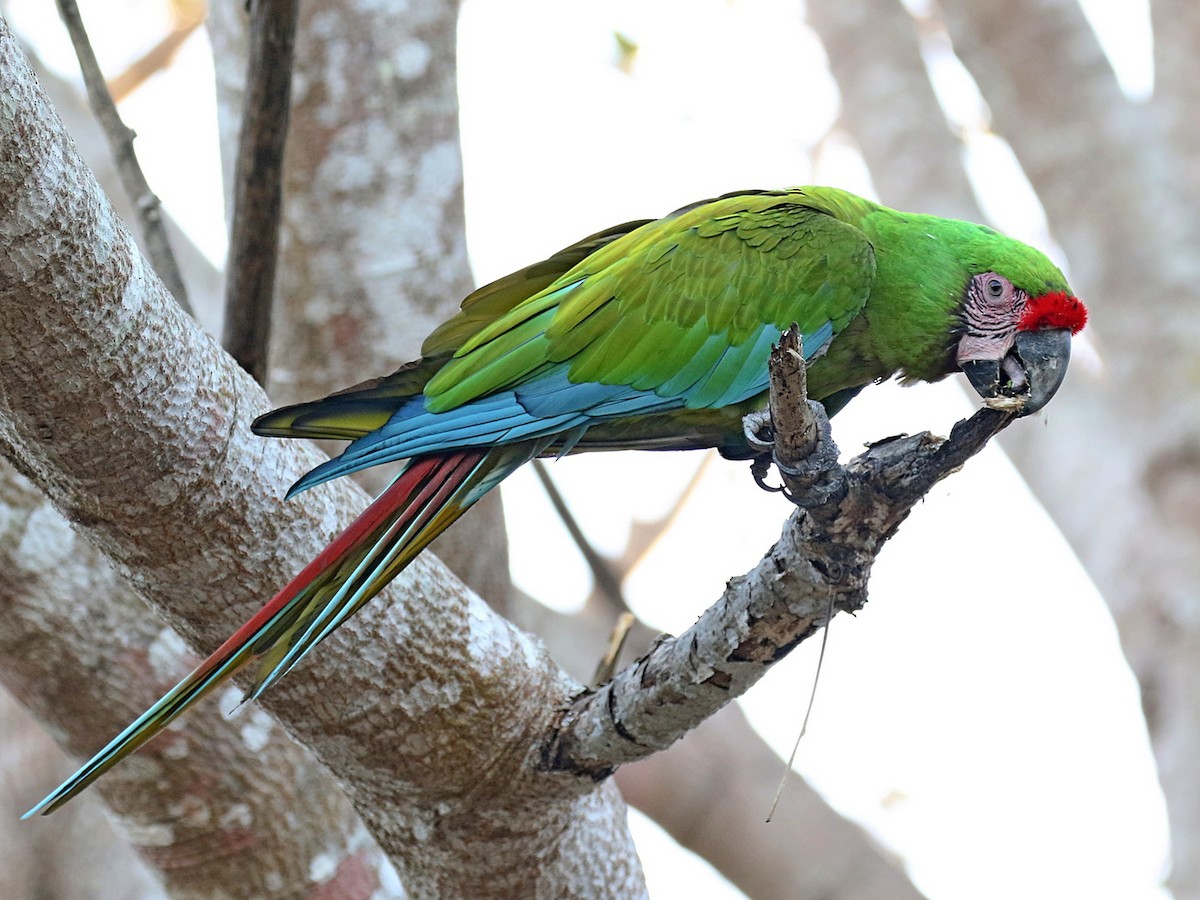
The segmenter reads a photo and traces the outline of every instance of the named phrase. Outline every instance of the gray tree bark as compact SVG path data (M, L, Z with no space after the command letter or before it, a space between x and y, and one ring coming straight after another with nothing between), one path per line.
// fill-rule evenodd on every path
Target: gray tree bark
M4 783L0 845L11 849L2 868L13 878L3 896L94 896L98 884L114 896L157 890L130 852L130 840L148 860L173 896L292 896L322 887L346 896L389 895L379 876L389 866L339 788L310 756L260 714L226 721L217 705L193 713L174 743L147 747L147 763L105 780L98 789L121 824L122 838L105 822L94 799L63 811L65 819L18 823L15 817L39 799L32 793L67 774L75 766L59 752L44 753L48 741L28 715L14 715L3 733L17 747L42 749L35 768L14 765ZM90 755L197 662L89 544L78 537L39 492L7 464L0 464L0 556L10 577L0 591L0 604L10 625L0 641L0 664L7 684L73 754ZM133 210L120 189L112 158L86 105L70 85L35 64L37 75L88 165L110 186L121 220ZM168 219L197 315L211 332L219 330L220 275ZM18 889L31 841L36 841L38 866ZM298 809L308 825L302 832L289 824ZM165 791L186 799L163 803Z
M119 767L98 788L125 835L158 874L171 897L257 896L282 897L326 889L347 897L387 890L378 881L382 857L343 793L316 762L257 709L231 720L223 718L219 704L210 704L189 715L185 726L150 744L132 765ZM75 532L35 487L4 463L0 468L0 500L6 513L0 521L0 566L9 574L0 590L0 607L7 625L0 637L0 665L6 685L73 754L89 755L185 675L198 661L90 545ZM146 880L120 865L113 873L72 863L80 849L53 819L18 824L14 818L40 798L32 794L67 775L75 766L56 753L34 770L8 769L9 779L21 774L20 808L6 808L1 832L20 842L35 834L50 851L41 855L46 877L28 892L5 892L5 896L35 896L72 871L84 896L93 896L100 885L115 897L126 883L131 891ZM119 848L108 853L115 862L125 858ZM98 819L91 803L80 807ZM57 833L64 843L50 843Z
M277 405L312 399L395 369L418 356L422 339L454 311L473 286L466 252L456 84L456 2L430 0L401 7L346 1L301 7L292 113L285 165L285 189L268 392ZM489 602L503 610L508 594L507 543L498 493L479 503L452 531L434 543L432 551ZM247 16L237 4L217 4L207 24L213 45L225 172L231 176L243 103ZM373 493L387 485L387 471L373 468L358 478ZM363 65L364 53L376 63Z

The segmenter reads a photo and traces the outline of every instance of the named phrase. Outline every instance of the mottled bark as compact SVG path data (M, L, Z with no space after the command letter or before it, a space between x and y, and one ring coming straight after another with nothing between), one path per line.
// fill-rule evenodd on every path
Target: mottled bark
M245 425L264 399L242 374L172 306L91 184L10 50L0 59L17 70L0 161L4 222L13 238L3 259L0 432L51 500L200 645L213 646L244 614L244 608L329 538L331 502L358 506L362 496L347 485L330 486L281 510L267 487L312 463L310 452L277 442L248 441ZM573 688L536 646L450 582L434 562L418 561L400 581L399 602L389 610L375 603L328 642L298 676L273 691L267 705L335 771L416 895L557 896L601 883L614 894L637 893L638 876L613 790L572 776L538 771L540 737L557 732L557 764L608 767L670 742L695 715L640 699L634 681L618 678L614 706L583 700L560 729L560 713ZM702 640L707 659L664 645L637 670L654 676L646 688L680 685L680 696L702 695L704 710L723 703L809 632L832 592L859 605L870 558L933 479L962 465L955 449L979 447L961 433L946 444L924 436L878 444L842 475L847 487L825 507L794 517L783 542L708 615Z
M390 894L380 883L380 867L387 865L344 795L321 767L258 708L230 720L221 715L223 703L208 703L100 782L98 789L126 835L158 874L171 897L289 897L327 890L348 898ZM198 662L91 545L75 532L36 488L7 465L0 465L0 567L8 574L0 590L0 610L7 625L0 635L0 672L7 688L46 724L64 747L77 756L90 755L187 673ZM77 815L18 824L15 818L76 766L54 753L52 766L9 770L9 779L21 774L21 808L5 808L2 833L37 835L44 842L77 819ZM50 891L59 874L48 852L41 889ZM105 879L106 891L116 895L129 876ZM104 872L97 868L88 874L94 890ZM58 854L75 856L76 847L59 846ZM91 802L80 807L97 815Z
M134 146L135 132L122 121L106 84L75 0L56 0L59 12L72 40L92 109L107 138L126 193L136 207L141 236L148 256L159 275L180 305L188 312L192 311L184 282L163 223L160 199L152 191L138 163Z
M473 285L466 253L456 85L456 2L429 0L400 7L346 2L302 6L295 65L293 106L285 170L285 188L268 392L277 404L308 400L393 370L418 355L423 338L454 311ZM508 593L507 544L498 494L487 498L433 546L433 552L488 601L502 609ZM243 103L247 17L239 5L215 5L208 28L214 46L223 155L229 172ZM387 472L372 469L359 478L374 493L387 483Z
M196 645L210 649L322 545L366 500L352 485L338 485L281 508L275 488L312 465L316 455L299 445L253 440L247 428L251 415L267 406L260 390L172 304L78 160L5 29L1 30L0 223L8 236L0 266L0 436L48 498ZM639 894L640 879L615 787L537 773L530 758L529 735L544 729L573 688L538 647L466 593L433 561L413 565L392 595L399 604L375 603L324 644L304 670L272 693L266 705L338 776L373 832L397 863L412 896L562 896L601 882L624 894ZM365 652L371 646L391 648L387 655Z
M69 761L38 722L7 691L0 689L0 817L0 895L10 900L46 897L55 900L94 900L98 886L103 884L106 898L113 900L158 900L167 896L125 838L107 821L98 797L86 797L57 820L18 824L15 814L40 799L39 787L54 780L67 766Z
M125 222L136 221L137 213L132 200L121 186L121 179L111 150L86 100L74 85L43 66L28 46L21 46L31 63L37 77L49 97L65 128L76 144L83 159L106 192L118 216ZM223 275L203 254L167 211L160 210L161 220L180 267L194 315L206 330L214 334L219 333L223 295ZM148 252L138 229L134 234L143 252Z
M964 148L960 137L951 131L933 90L917 38L916 22L898 0L865 0L848 4L839 0L807 0L806 19L823 41L842 99L840 120L860 147L882 200L899 208L970 220L979 219L977 203L961 165Z
M186 731L143 751L151 765L133 765L101 783L99 790L122 821L122 831L145 849L173 895L208 897L252 888L258 896L291 896L325 884L348 898L389 891L379 883L381 856L342 793L320 766L261 715L225 722L216 704L189 716ZM6 514L0 517L0 555L10 576L0 598L9 627L0 643L0 665L5 681L76 756L90 755L187 671L195 660L87 542L77 537L43 497L8 466L1 466L0 493ZM91 798L51 820L20 823L15 818L74 767L57 751L38 758L39 767L12 768L5 788L0 829L13 849L38 841L40 888L55 896L93 896L96 883L117 897L123 884L144 884L146 876L132 863L127 838L117 838ZM134 210L120 186L112 157L88 108L70 85L35 64L38 77L83 156L110 194L123 222ZM167 220L200 316L214 330L219 312L220 276L179 229ZM288 822L289 810L302 808L308 827L301 833ZM90 853L103 835L126 845ZM19 746L45 746L50 740L29 735ZM80 861L113 859L112 872ZM6 871L19 872L19 863L4 856ZM228 848L218 856L196 851L218 846ZM169 790L188 800L163 802ZM42 652L26 660L33 641ZM211 814L220 809L239 811L237 816ZM190 810L176 822L181 802ZM3 896L22 896L26 891L4 891ZM73 862L55 865L56 855Z

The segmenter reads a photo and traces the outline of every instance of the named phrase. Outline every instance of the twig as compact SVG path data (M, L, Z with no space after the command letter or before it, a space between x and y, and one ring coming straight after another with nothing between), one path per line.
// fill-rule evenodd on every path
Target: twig
M207 10L204 3L193 3L187 10L188 15L181 19L176 13L176 22L171 31L167 34L149 50L133 62L122 72L107 81L107 87L114 100L118 102L133 92L155 74L167 68L185 42L205 21Z
M753 413L744 419L744 428L747 439L760 453L750 466L756 482L767 491L783 491L792 502L805 507L819 505L846 492L845 471L837 464L838 450L830 432L828 418L822 405L807 398L806 367L803 356L802 338L798 326L793 324L772 350L768 363L770 379L768 411ZM772 462L784 478L784 487L769 487L764 480Z
M91 45L75 0L57 0L59 12L70 35L77 56L88 97L94 113L109 143L125 190L140 215L141 230L152 266L181 307L192 315L185 286L163 225L159 198L152 192L138 162L133 145L136 134L123 123L111 96Z
M806 366L804 361L802 336L797 325L793 324L782 336L778 344L773 348L769 358L770 383L769 410L775 433L774 454L776 462L788 468L794 468L810 457L817 447L818 431L815 415L807 402Z
M289 116L292 64L298 8L298 0L254 0L251 13L249 63L237 162L233 224L230 244L226 296L226 316L223 339L227 351L260 383L265 383L278 244L278 227L281 210L283 162Z
M533 469L563 523L592 572L597 587L617 609L626 610L628 607L624 597L620 579L614 571L609 561L592 546L573 515L553 480L543 460L533 460Z
M625 644L631 630L638 620L631 612L624 612L619 617L611 632L606 650L596 668L591 682L592 686L598 686L610 680L615 670L617 660Z
M785 788L789 781L801 741L805 737L815 703L820 675L822 671L834 609L835 596L831 591L819 650L816 668L811 686L810 693L801 725L791 751L784 765L780 780L773 798L765 822L769 823L773 820Z

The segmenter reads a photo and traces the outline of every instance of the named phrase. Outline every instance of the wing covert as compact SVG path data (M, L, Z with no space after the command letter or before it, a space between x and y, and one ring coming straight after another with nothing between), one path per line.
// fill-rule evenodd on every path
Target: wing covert
M438 413L514 386L553 367L565 367L569 382L621 385L695 408L719 406L748 399L765 388L765 364L771 344L793 321L800 325L808 352L816 353L860 311L869 294L875 271L873 248L861 230L805 203L805 194L795 191L728 196L634 228L602 244L565 273L464 342L455 355L425 388L427 409Z

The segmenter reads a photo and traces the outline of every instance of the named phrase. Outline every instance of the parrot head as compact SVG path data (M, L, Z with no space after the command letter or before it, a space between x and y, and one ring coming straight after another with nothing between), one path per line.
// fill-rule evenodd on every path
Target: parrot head
M1062 285L1050 284L1040 293L1021 288L999 272L989 271L971 276L962 307L962 332L957 344L956 363L988 406L1016 411L1020 417L1042 410L1063 382L1070 356L1071 339L1087 322L1087 308Z

